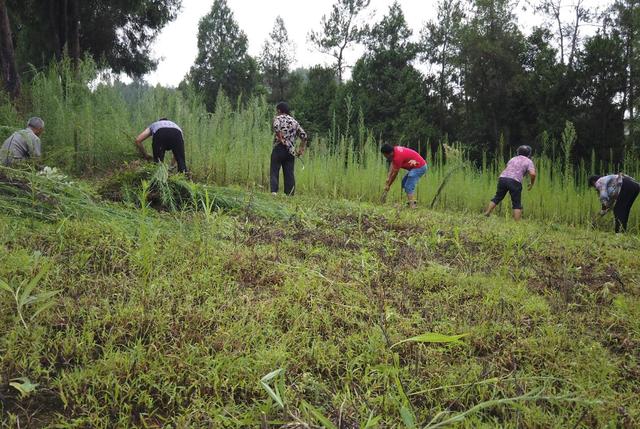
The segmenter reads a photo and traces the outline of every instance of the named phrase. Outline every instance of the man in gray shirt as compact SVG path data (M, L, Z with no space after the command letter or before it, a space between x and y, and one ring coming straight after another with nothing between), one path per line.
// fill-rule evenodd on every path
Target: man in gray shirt
M30 158L37 158L41 157L41 143L39 137L44 130L44 121L38 117L31 117L28 122L26 129L15 132L8 138L4 142L0 150L0 163L5 166L10 166L17 162Z

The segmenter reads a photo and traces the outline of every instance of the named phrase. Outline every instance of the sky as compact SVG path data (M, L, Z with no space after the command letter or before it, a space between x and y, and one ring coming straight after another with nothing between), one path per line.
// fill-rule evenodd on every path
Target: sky
M296 50L296 61L292 68L313 66L317 64L328 65L332 63L332 58L313 49L308 40L309 31L319 29L322 15L328 14L335 0L227 0L229 5L239 26L247 34L249 45L249 54L255 57L259 56L278 15L282 17L289 34L289 38L294 42ZM149 83L167 86L177 86L195 61L197 54L198 21L211 10L213 0L183 0L182 8L176 20L168 24L158 36L153 46L153 56L159 60L158 69L145 77ZM405 15L405 19L417 38L425 23L436 18L438 0L398 0ZM365 12L366 22L377 22L385 15L394 0L372 0L370 8ZM522 6L527 2L522 0L516 12L522 26L525 30L541 23L541 18L536 16L530 8L524 10ZM353 64L361 54L361 49L352 49L346 54L347 64ZM601 6L610 0L582 0L589 6ZM577 0L565 0L567 6Z

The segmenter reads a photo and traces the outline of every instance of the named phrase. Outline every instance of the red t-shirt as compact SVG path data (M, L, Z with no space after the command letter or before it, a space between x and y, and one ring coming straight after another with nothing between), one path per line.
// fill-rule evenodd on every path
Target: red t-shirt
M394 146L394 153L392 163L394 167L398 169L403 168L407 170L411 170L415 168L420 168L426 165L426 161L421 157L419 153L409 148L404 147L400 146ZM410 160L416 161L417 165L412 166L409 163Z

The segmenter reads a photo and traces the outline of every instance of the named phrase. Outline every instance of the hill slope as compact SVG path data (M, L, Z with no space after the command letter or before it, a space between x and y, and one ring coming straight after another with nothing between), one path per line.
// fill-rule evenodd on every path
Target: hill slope
M0 215L0 276L8 285L0 294L0 404L3 425L27 427L58 425L62 427L306 427L435 427L448 421L467 427L637 427L640 423L640 240L635 236L618 236L560 226L447 214L423 210L412 211L354 203L298 198L262 200L295 214L289 221L241 210L159 213L100 202L108 211L103 215L71 213L46 222L7 213ZM21 306L22 322L10 290L35 278L30 296L43 300ZM469 334L450 344L427 342L435 337L397 343L425 333ZM31 318L42 304L53 305ZM55 296L40 295L47 291L59 291Z

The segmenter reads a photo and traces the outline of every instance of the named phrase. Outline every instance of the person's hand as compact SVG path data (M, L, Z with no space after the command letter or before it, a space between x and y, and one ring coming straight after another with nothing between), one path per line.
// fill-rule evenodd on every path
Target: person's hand
M419 163L415 160L409 160L408 163L408 165L412 167L416 167L418 164Z
M386 184L384 188L384 191L387 192L390 190L390 185Z
M296 153L296 156L300 157L301 156L304 154L304 149L300 148L302 149L298 149Z
M530 190L531 192L531 190L533 186L533 184L531 183L529 183L527 188L529 192Z

